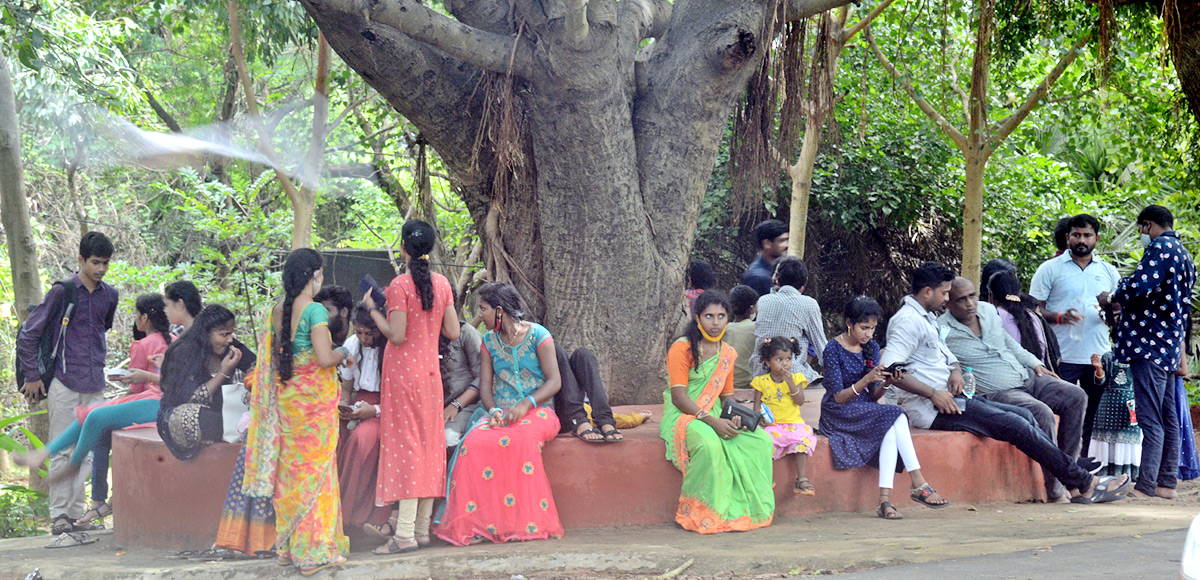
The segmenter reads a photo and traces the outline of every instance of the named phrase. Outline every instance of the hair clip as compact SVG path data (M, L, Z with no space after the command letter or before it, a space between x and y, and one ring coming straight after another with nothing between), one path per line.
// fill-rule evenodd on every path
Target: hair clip
M1015 302L1019 302L1020 298L1018 295L1014 295L1010 294L1005 297L1007 301Z
M772 340L771 338L768 338L764 340L764 344L770 344Z

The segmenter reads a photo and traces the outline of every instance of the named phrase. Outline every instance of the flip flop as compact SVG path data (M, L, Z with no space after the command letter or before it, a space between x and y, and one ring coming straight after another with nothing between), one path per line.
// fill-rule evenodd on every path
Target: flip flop
M897 520L904 519L904 516L898 512L893 504L886 501L881 503L877 510L878 517L887 520ZM890 513L887 511L890 509Z
M576 431L572 431L573 436L587 443L606 443L606 438L602 432L594 428L590 428L582 432ZM588 439L584 437L591 434L601 435L601 439Z
M66 548L85 545L99 542L99 538L92 538L85 532L68 532L58 536L52 544L45 546L46 548L51 549Z
M609 443L618 443L624 441L623 435L617 428L613 427L612 429L606 432L602 430L600 431L604 438L603 441ZM620 436L619 439L612 437L615 436Z
M949 501L939 504L931 503L928 498L937 492L927 482L920 487L910 490L910 498L915 501L933 509L940 509L950 505Z
M347 558L344 556L340 556L331 562L324 564L308 568L301 568L300 571L301 575L306 577L311 576L322 570L332 567L339 566L347 562Z
M1102 476L1099 480L1090 497L1079 496L1071 499L1071 503L1086 504L1090 504L1110 502L1123 498L1125 490L1130 486L1131 482L1127 476ZM1121 477L1126 477L1126 481L1115 489L1110 489L1110 484Z

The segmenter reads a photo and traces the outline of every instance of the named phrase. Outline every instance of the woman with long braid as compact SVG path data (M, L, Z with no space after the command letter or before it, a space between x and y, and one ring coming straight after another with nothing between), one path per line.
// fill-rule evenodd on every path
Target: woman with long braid
M387 288L386 312L380 311L368 292L363 300L387 342L384 352L382 377L380 457L375 496L377 505L399 502L394 536L375 552L381 554L405 552L427 544L434 499L445 494L445 423L442 402L442 388L438 352L438 334L453 340L459 336L460 325L453 307L453 290L445 276L430 271L428 256L435 243L435 229L421 220L408 220L401 228L401 257L407 264L407 273L396 277Z
M304 577L345 562L349 542L343 533L337 475L335 471L340 387L335 366L355 364L347 349L333 346L328 324L328 309L312 299L323 284L322 256L314 250L305 248L291 251L282 268L284 299L270 311L258 345L266 355L258 362L256 386L252 391L251 420L247 441L243 492L250 497L273 497L276 515L276 550L280 566L297 566Z

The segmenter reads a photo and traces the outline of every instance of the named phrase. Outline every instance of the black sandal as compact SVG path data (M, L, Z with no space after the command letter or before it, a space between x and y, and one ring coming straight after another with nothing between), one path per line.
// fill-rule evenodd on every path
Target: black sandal
M604 438L604 442L613 443L618 443L624 441L623 435L615 426L607 431L600 430Z
M69 517L65 514L57 517L53 520L53 524L51 528L51 534L57 536L66 533L74 532L74 526Z
M587 443L604 443L607 439L605 435L600 431L594 428L590 428L581 432L577 430L572 431L573 436ZM584 436L591 435L592 434L598 435L602 438L596 439L589 439Z
M877 509L877 516L886 520L897 520L904 519L904 516L898 512L894 505L887 501L883 501Z

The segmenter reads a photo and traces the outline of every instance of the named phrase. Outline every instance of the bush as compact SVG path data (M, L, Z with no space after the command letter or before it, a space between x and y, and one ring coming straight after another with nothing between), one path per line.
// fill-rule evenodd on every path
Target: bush
M6 485L0 488L0 538L14 538L41 535L45 533L42 527L48 518L48 494L20 485Z

